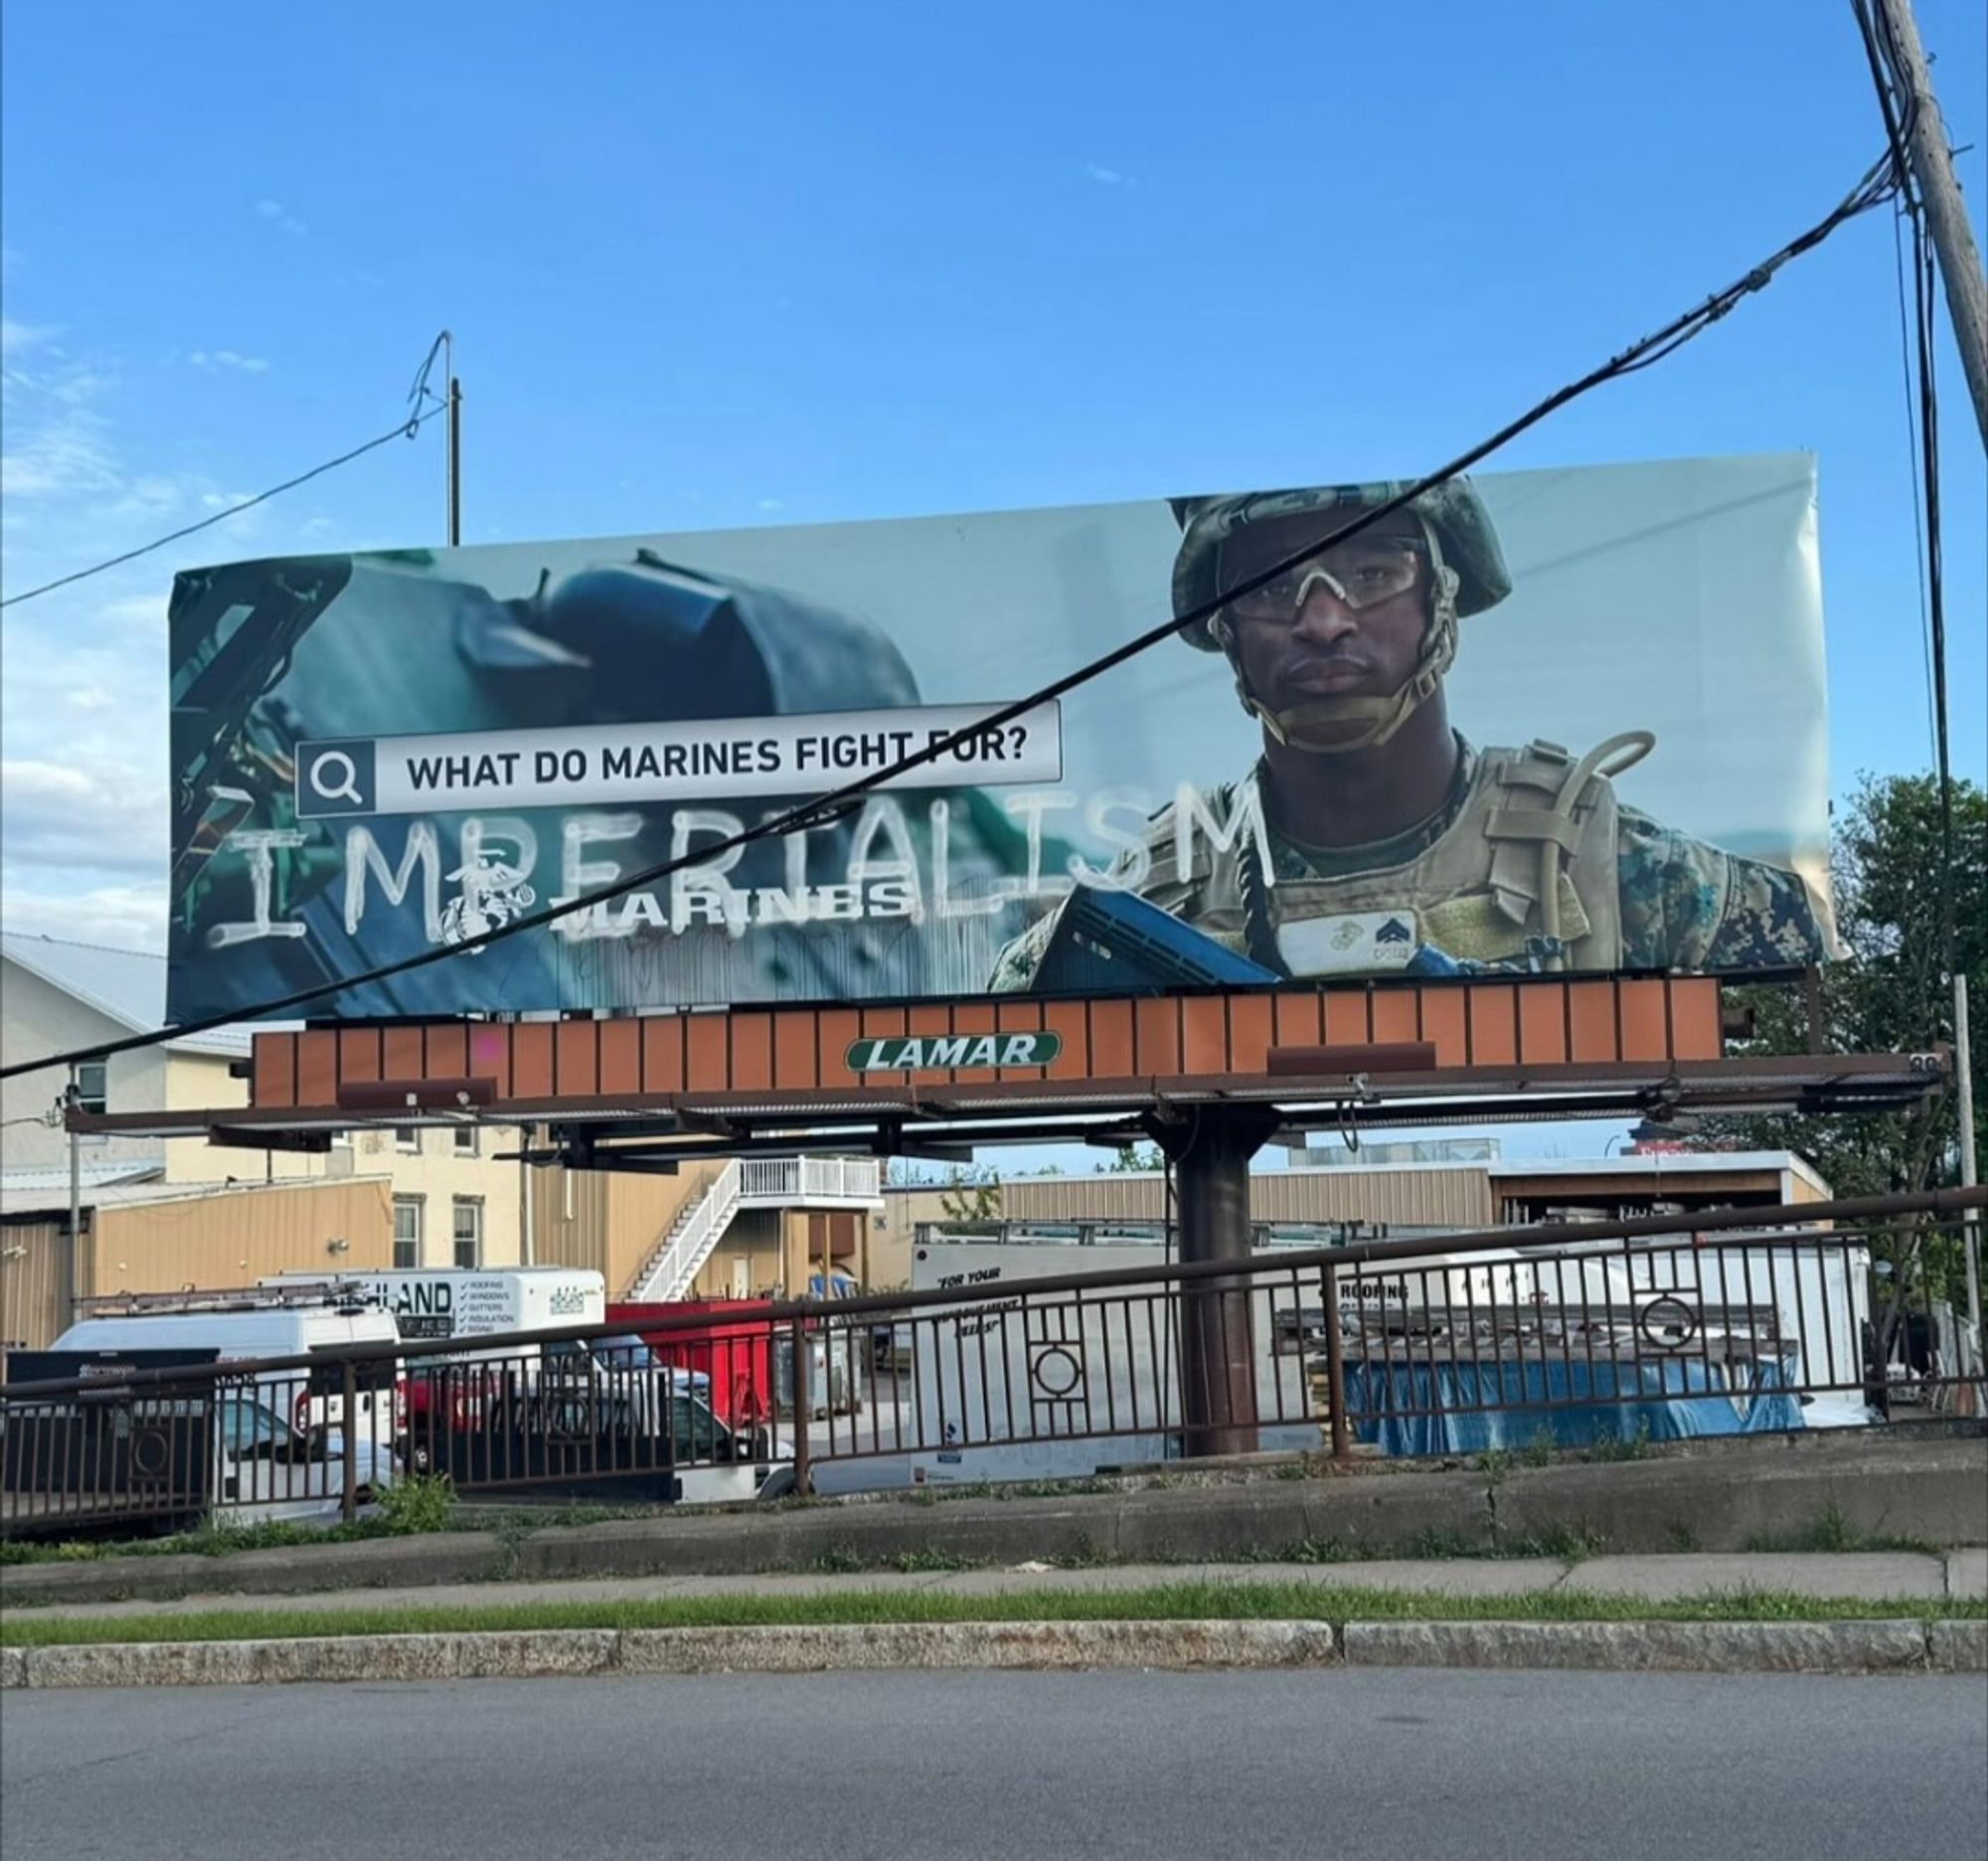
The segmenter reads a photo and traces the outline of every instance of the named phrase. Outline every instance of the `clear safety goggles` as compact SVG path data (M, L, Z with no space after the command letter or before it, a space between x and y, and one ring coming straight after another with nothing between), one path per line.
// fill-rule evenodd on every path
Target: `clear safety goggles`
M1236 615L1254 620L1291 624L1314 589L1322 588L1347 608L1356 612L1408 592L1418 585L1426 557L1426 546L1414 539L1396 536L1362 537L1321 552L1258 588L1232 597L1227 604ZM1230 588L1246 581L1302 547L1302 539L1286 533L1280 539L1238 537L1223 543L1218 558L1219 587Z

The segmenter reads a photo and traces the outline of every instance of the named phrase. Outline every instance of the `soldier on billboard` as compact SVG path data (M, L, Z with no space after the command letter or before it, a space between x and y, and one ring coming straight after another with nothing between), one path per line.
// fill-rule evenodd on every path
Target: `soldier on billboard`
M1136 894L1272 975L1784 968L1821 958L1826 939L1802 878L1782 868L1727 853L1620 804L1611 780L1654 748L1648 732L1625 732L1580 755L1540 740L1519 748L1474 748L1450 725L1442 681L1458 646L1458 621L1491 610L1512 592L1497 535L1474 486L1458 477L1181 630L1190 647L1228 657L1242 705L1262 727L1262 756L1243 779L1199 796L1182 833L1184 797L1150 821ZM1175 613L1190 615L1403 490L1382 483L1176 501L1183 534L1172 579ZM1036 988L1067 902L1016 939L999 957L991 986L1000 991Z

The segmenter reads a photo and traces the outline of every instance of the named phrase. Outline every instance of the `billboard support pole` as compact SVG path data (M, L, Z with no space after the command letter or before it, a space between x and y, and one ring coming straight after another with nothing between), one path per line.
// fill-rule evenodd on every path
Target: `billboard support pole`
M1197 1282L1184 1297L1180 1345L1185 1452L1190 1458L1257 1451L1256 1375L1250 1285L1246 1278L1220 1277ZM1163 1124L1155 1135L1175 1166L1178 1186L1181 1264L1247 1259L1250 1253L1249 1164L1282 1120L1274 1109L1198 1106L1183 1122Z
M459 547L461 541L460 500L460 452L462 396L460 382L451 371L448 381L447 441L447 540L450 548Z

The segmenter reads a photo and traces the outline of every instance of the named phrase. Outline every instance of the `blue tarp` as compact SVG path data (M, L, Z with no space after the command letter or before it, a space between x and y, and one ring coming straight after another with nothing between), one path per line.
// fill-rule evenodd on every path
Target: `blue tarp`
M1781 1366L1770 1363L1732 1366L1743 1380L1735 1388L1724 1365L1675 1358L1625 1363L1460 1363L1348 1362L1346 1373L1347 1401L1357 1438L1393 1455L1439 1454L1531 1446L1544 1436L1560 1446L1583 1446L1606 1438L1664 1439L1787 1431L1803 1427L1802 1413Z

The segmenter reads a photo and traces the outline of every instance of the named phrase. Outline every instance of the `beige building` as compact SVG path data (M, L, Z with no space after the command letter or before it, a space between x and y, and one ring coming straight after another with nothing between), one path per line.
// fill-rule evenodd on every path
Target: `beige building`
M114 1191L117 1215L78 1274L78 1293L172 1289L183 1284L246 1284L238 1278L210 1278L226 1257L261 1259L255 1247L186 1251L180 1241L192 1208L219 1233L269 1217L274 1200L224 1205L241 1188L369 1182L368 1207L385 1196L387 1257L365 1264L411 1267L514 1267L523 1257L526 1167L496 1154L520 1149L515 1128L463 1127L367 1132L319 1153L242 1149L201 1139L80 1138L77 1155L87 1208ZM0 1053L6 1063L97 1044L156 1029L165 1011L165 957L11 932L0 938ZM79 1066L76 1086L84 1105L105 1111L174 1111L248 1104L248 1028L219 1028ZM22 1220L42 1207L67 1225L70 1142L57 1110L69 1078L62 1071L4 1081L0 1104L0 1206ZM303 1197L293 1205L327 1211L307 1259L282 1258L284 1269L337 1264L323 1249L351 1225L339 1197Z

